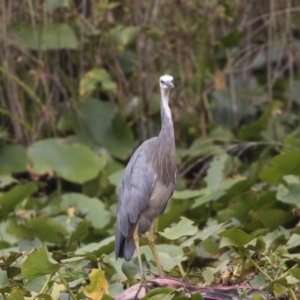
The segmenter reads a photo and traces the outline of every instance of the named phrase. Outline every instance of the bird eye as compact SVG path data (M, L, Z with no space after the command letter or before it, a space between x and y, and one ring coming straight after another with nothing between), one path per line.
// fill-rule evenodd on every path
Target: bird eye
M162 79L161 82L162 84L166 84L165 83Z

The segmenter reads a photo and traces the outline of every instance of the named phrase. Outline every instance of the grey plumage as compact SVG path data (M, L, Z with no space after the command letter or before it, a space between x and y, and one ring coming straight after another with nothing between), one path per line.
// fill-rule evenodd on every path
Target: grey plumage
M147 231L158 216L162 214L174 190L176 177L175 145L173 123L168 103L170 89L173 87L173 79L170 75L165 75L160 78L161 98L161 118L162 126L161 131L158 137L154 137L144 142L135 152L131 158L125 170L121 183L119 191L118 204L117 221L115 239L115 248L116 258L123 257L128 261L132 258L135 248L135 244L133 238L133 234L138 224L138 236Z

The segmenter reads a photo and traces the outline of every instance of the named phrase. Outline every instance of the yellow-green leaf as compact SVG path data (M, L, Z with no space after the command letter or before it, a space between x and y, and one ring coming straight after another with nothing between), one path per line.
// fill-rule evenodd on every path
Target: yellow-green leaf
M99 300L103 298L104 293L108 288L108 283L105 277L105 272L101 270L95 269L93 269L89 276L90 280L90 284L84 288L83 293L84 291L85 296L86 296L93 300Z
M22 292L17 288L13 288L9 296L8 300L24 300L24 297Z

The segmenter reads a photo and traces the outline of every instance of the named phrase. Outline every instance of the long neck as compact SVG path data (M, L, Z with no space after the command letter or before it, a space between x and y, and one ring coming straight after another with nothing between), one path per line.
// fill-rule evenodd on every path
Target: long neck
M173 122L171 112L169 105L169 96L170 90L163 90L162 88L161 93L161 99L160 103L161 111L161 131L159 135L159 138L165 139L166 138L170 138L174 140L174 133Z
M161 130L157 140L157 147L155 148L155 152L153 156L153 164L155 172L156 173L158 182L159 182L166 186L174 186L174 178L176 171L176 162L175 143L173 123L168 101L169 99L169 91L164 92L164 89L161 93L161 100L160 104L161 108Z

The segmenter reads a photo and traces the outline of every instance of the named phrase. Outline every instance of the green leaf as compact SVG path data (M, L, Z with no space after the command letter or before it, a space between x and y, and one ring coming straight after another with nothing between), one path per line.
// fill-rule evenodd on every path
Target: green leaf
M49 275L43 275L45 276L40 276L27 281L24 287L32 292L38 293L40 292L47 281ZM51 298L50 300L52 300Z
M21 273L23 278L27 279L31 279L37 277L49 274L53 274L59 270L60 266L60 265L56 263L52 263L49 259L49 255L45 247L43 246L38 249L32 251L24 262L21 268Z
M37 237L43 242L48 242L60 245L65 241L68 234L67 230L61 225L57 222L52 219L48 218L37 218L35 219L31 219L27 220L26 224L26 228L27 228Z
M219 233L219 235L221 238L220 246L221 248L227 246L234 246L239 247L244 246L249 243L254 239L254 237L250 235L239 229L229 229Z
M90 222L86 221L82 221L78 223L76 229L73 231L71 236L70 239L73 242L79 242L85 239L89 232L89 230L88 230L91 224Z
M116 84L111 78L109 74L105 69L101 68L96 68L98 69L93 69L84 74L84 75L80 82L79 93L81 97L87 97L91 95L95 91L98 84L101 84L102 90L107 91L113 90L116 89Z
M46 218L39 218L26 220L25 224L18 224L15 218L10 218L7 227L7 232L15 236L22 238L32 238L37 237L43 242L48 242L60 245L65 241L68 234L67 230L61 225L52 219Z
M13 288L9 295L8 300L24 300L24 296L22 292L17 288Z
M175 226L170 228L167 228L163 231L165 232L159 232L159 234L165 237L170 240L174 240L184 236L188 236L193 235L198 231L198 228L197 227L192 225L194 222L184 217L181 217L181 221Z
M246 248L250 250L255 251L257 253L263 253L265 251L266 247L266 243L263 237L258 237L254 239L247 244L245 245L245 249Z
M223 226L227 223L219 223L221 224L211 225L206 228L205 228L197 233L192 237L188 239L180 245L183 247L189 246L193 244L195 240L205 240L209 237L215 234L218 234L222 229L223 231Z
M12 188L12 189L5 193L0 196L0 217L5 218L3 217L7 217L8 214L13 211L16 205L37 191L37 187L36 184L32 183L26 183L28 184L19 185Z
M124 75L129 75L133 74L137 67L136 64L136 59L134 53L133 53L129 51L118 51L118 60L123 72L126 74Z
M107 148L110 153L117 158L125 160L132 152L134 145L134 139L133 134L131 130L123 120L120 114L117 114L114 118L111 126L105 134L103 144L104 147Z
M12 183L16 183L19 181L17 180L11 176L7 175L3 175L1 176L0 174L0 189L2 189L7 186L11 185Z
M221 148L219 146L215 146L212 139L207 139L199 138L195 140L194 140L190 148L182 153L181 156L185 157L186 156L193 158L197 158L201 156L210 155L217 155L221 152Z
M42 33L41 40L41 50L48 50L71 49L78 49L79 45L79 42L72 28L66 23L57 23L53 24L50 24L46 27L44 29Z
M194 203L191 201L169 201L169 202L163 215L159 217L157 224L157 229L161 231L162 230L169 226L174 222L178 222L177 221L181 215L182 216L192 205Z
M241 177L233 178L226 178L226 166L230 158L226 153L219 155L215 156L211 163L206 175L205 180L207 184L207 188L201 190L202 195L194 201L192 208L195 208L199 206L207 203L211 201L216 201L225 195L227 190L231 189L235 185L246 178Z
M169 272L180 263L187 260L187 257L181 256L173 257L169 257L167 252L164 253L164 254L160 256L160 258L164 271L165 269L168 273Z
M263 207L263 208L257 211L252 213L252 221L249 225L250 228L254 230L263 227L263 228L267 228L270 230L274 230L288 222L292 219L292 215L290 211L288 210L276 209L265 207Z
M76 129L79 134L87 135L94 141L100 145L104 140L105 134L112 125L112 121L115 115L115 108L112 102L105 102L94 99L89 99L83 103L79 108L80 113L76 117Z
M154 289L147 293L145 299L156 299L167 300L171 299L176 295L172 295L175 290L176 289L161 287ZM168 297L166 296L170 296L170 298ZM141 299L144 300L144 298Z
M289 270L289 274L293 276L295 278L299 280L300 278L300 267L297 267Z
M77 249L75 252L76 255L90 254L92 253L99 257L103 254L105 253L109 253L113 250L114 244L114 236L111 236L111 237L104 239L101 242L97 243L91 243L87 245Z
M34 232L33 232L29 229L23 224L18 224L16 218L10 218L7 223L7 233L13 236L20 238L33 238L35 234Z
M266 280L263 275L259 274L257 275L249 282L253 287L258 288L264 285L265 283L266 285Z
M95 143L108 149L111 154L121 159L126 159L132 152L134 145L134 140L132 131L123 120L119 114L115 112L115 106L110 102L104 102L93 99L89 99L80 106L80 114L74 119L75 123L75 127L78 134L89 138Z
M300 201L300 182L299 178L293 175L287 175L283 177L283 179L286 183L286 185L282 184L279 184L277 191L276 198L280 201L291 204L298 205Z
M229 220L233 218L237 218L241 223L249 218L249 213L252 209L256 209L255 205L256 203L256 198L253 193L250 191L249 192L243 193L240 194L235 197L233 197L226 208L218 212L218 220L221 221ZM273 200L274 198L274 193L273 195Z
M1 146L0 147L0 175L10 175L13 173L25 172L26 170L26 165L28 161L26 156L26 152L25 148L19 145L3 145Z
M160 244L155 246L158 252L161 259L165 258L167 260L166 261L171 258L176 258L186 260L186 259L187 258L182 255L184 254L182 248L176 245L166 244ZM153 255L148 245L140 246L141 254L145 254L147 261L152 261L153 259ZM136 253L133 255L136 256Z
M110 283L109 286L109 294L111 298L112 296L112 299L106 299L109 300L114 300L117 296L123 292L123 286L121 282L117 282L113 283ZM115 276L118 276L116 273Z
M211 201L216 201L226 195L226 191L230 189L241 181L246 179L242 177L232 178L226 178L226 163L230 158L226 153L219 155L215 156L209 167L205 180L207 184L207 188L201 189L202 195L195 200L192 208L195 208L199 206L207 203Z
M266 299L257 292L256 292L252 294L252 299L250 300L262 300Z
M34 50L48 51L49 50L72 49L78 49L79 43L77 38L72 28L66 23L56 23L52 24L44 23L38 23L34 28L28 25L20 22L10 27L9 32L9 36L13 41L22 46Z
M184 190L182 191L174 191L172 198L182 200L190 199L198 197L203 195L206 192L203 190Z
M204 180L206 181L207 185L208 188L213 191L216 190L223 180L224 178L225 168L225 164L228 157L228 155L226 154L222 154L214 157L213 161L211 163L206 176Z
M95 153L85 146L81 144L76 144L72 145L66 144L63 140L52 138L54 139L45 139L37 142L28 148L28 155L32 163L33 171L38 174L42 174L55 171L59 177L61 177L69 181L77 183L83 183L97 176L100 170L104 167L103 163Z
M41 293L37 295L36 298L36 299L43 300L53 300L51 296L49 294L43 293Z
M170 271L181 262L186 260L188 258L187 257L183 255L183 251L181 247L174 245L169 245L159 244L161 245L156 245L156 249L159 255L160 260L163 266L163 270ZM150 247L145 245L140 247L141 255L145 254L147 262L148 261L154 261L152 251L151 253ZM133 256L136 256L136 252L135 255Z
M116 186L117 190L119 189L121 182L124 172L124 169L120 169L122 170L119 170L115 172L110 175L109 176L108 178L110 183Z
M274 284L273 289L274 295L277 297L279 297L287 293L289 289L289 288L283 285L279 284Z
M125 46L130 44L133 43L136 38L139 28L134 26L126 26L118 25L114 27L111 32L113 38L115 42L118 46L122 46L122 48Z
M193 300L205 300L203 296L202 296L200 292L197 292L193 293L190 299Z
M104 294L102 298L100 299L103 300L114 300L115 298L107 294Z
M269 118L272 116L273 112L279 110L282 106L284 104L278 101L272 101L267 107L264 112L260 117L259 119L249 125L245 126L244 126L239 130L238 134L238 138L244 140L259 140L261 137L261 133L263 129L267 127Z
M230 193L230 189L233 189L239 184L246 179L242 178L244 177L239 177L235 178L227 178L220 182L219 186L214 186L215 190L212 190L208 188L203 189L203 195L198 198L195 199L192 208L195 208L199 206L207 203L211 201L216 201L220 199L227 194Z
M272 185L277 185L280 181L285 175L300 175L300 159L299 161L300 154L300 150L296 149L296 150L288 152L289 153L281 154L276 156L270 160L270 166L264 169L260 174L260 178L264 181Z
M211 257L213 257L218 254L219 250L219 244L216 240L216 238L210 237L209 237L204 240L200 242L199 246L201 247L200 249L202 250Z
M2 287L9 283L8 276L7 277L7 272L3 270L0 269L0 287ZM1 256L0 259L2 260Z
M214 268L210 267L206 267L202 272L202 275L205 281L205 285L211 285L215 278L214 274L218 271Z
M91 198L79 193L69 193L62 196L61 206L63 210L67 211L69 207L75 207L75 214L79 215L84 216L86 221L90 221L94 228L103 229L110 221L111 217L110 213L106 209L104 203L100 200L96 198Z
M8 256L5 256L1 257L1 259L4 263L7 270L12 264L14 264L21 256L22 258L22 253L11 251L10 251Z
M299 246L300 244L300 235L298 234L292 234L292 235L289 239L286 245L287 249L293 248Z

